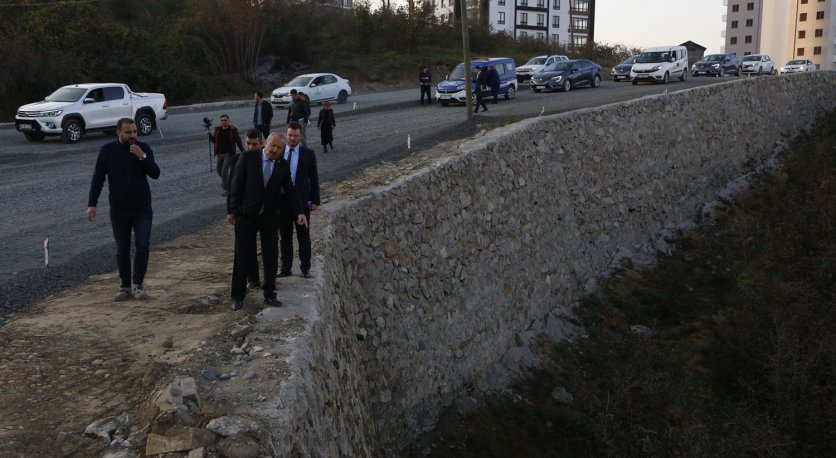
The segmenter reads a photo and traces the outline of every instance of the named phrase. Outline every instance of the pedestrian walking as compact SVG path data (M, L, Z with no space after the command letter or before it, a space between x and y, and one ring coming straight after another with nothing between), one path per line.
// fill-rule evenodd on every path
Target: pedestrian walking
M498 99L498 95L501 85L501 80L498 72L494 66L489 66L488 77L488 84L490 88L493 99L491 104L497 104Z
M483 112L488 110L487 106L484 101L483 97L487 94L487 81L488 75L487 68L484 66L480 67L477 67L479 70L476 81L476 106L473 113L478 113L480 106L483 108Z
M90 187L86 212L87 220L91 222L96 218L98 201L106 179L108 183L108 197L112 230L117 247L116 255L120 281L120 287L114 298L115 301L123 301L135 296L139 299L148 299L148 294L144 284L150 253L150 236L153 216L150 187L147 178L158 179L160 175L160 169L154 159L153 151L147 144L137 141L137 126L132 118L122 118L117 123L117 139L102 146L98 155ZM132 269L131 256L131 246L132 232L134 239L135 253ZM134 289L130 289L133 281Z
M236 127L230 123L228 115L224 114L220 116L220 126L215 127L213 134L207 126L206 130L209 140L214 145L214 155L217 161L216 166L217 172L221 179L223 195L227 196L228 192L229 172L232 158L238 152L243 152L244 148Z
M263 99L261 91L255 93L255 102L256 102L253 119L253 126L262 133L262 138L267 138L270 132L270 129L273 116L273 110L269 101Z
M317 127L319 128L321 137L321 142L323 146L324 153L328 153L328 146L330 146L333 152L333 130L336 126L334 113L330 103L331 102L323 102L322 109L319 111L318 116Z
M284 150L284 157L289 164L291 176L296 190L295 196L299 202L292 202L294 196L286 195L284 200L287 208L294 208L298 205L302 208L307 224L294 223L292 218L286 217L281 220L279 231L281 239L281 266L280 277L290 276L293 258L293 233L295 228L299 249L300 270L304 278L310 278L311 256L310 219L312 211L316 211L320 203L320 192L316 159L314 151L301 145L301 126L295 122L288 123L285 137L287 144ZM286 214L293 215L289 210Z
M305 215L301 212L287 161L281 157L285 142L278 133L273 133L268 138L263 149L245 151L236 165L230 189L230 197L227 210L227 222L235 226L235 237L234 260L231 289L232 311L243 309L246 293L247 273L257 256L257 240L260 239L265 280L262 289L265 304L269 306L282 306L275 293L278 264L278 223L284 218L290 219L293 214L297 224L307 226ZM280 205L282 192L287 199Z
M246 289L248 290L259 288L261 283L259 273L259 266L256 257L252 257L246 273L247 281ZM263 139L259 130L254 128L246 130L244 142L246 151L255 150L261 150L263 147ZM231 160L229 176L229 187L231 184L232 179L237 163L243 154L239 153L232 156ZM239 257L236 251L233 262L236 263ZM227 207L229 207L229 195L227 198Z
M306 148L310 148L309 147L306 137L306 129L308 125L311 112L310 109L310 101L307 95L294 89L291 89L290 93L292 101L288 108L287 123L294 122L298 123L301 128L301 143Z

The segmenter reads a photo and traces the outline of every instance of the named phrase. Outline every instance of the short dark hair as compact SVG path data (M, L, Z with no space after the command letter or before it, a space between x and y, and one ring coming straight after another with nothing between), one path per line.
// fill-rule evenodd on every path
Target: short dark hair
M245 133L245 137L251 139L255 139L262 140L262 136L261 132L257 129L251 128L252 129L248 129Z
M301 128L302 128L300 123L296 121L290 121L287 125L287 129L294 130L301 130Z
M136 124L135 120L134 119L125 117L118 120L117 125L117 130L121 129L121 127L125 124Z
M290 94L296 94L299 92L295 89L291 89Z
M229 116L227 114L223 114L218 118L225 118L229 119Z
M263 95L261 91L258 91L255 93L257 97L262 98L263 98Z

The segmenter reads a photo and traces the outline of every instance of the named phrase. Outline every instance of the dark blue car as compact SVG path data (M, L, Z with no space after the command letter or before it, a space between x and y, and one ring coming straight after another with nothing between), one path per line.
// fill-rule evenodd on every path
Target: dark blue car
M544 68L543 71L532 76L530 87L535 92L539 92L543 90L560 90L567 92L574 87L587 85L596 88L600 86L602 69L600 65L588 60L570 60L568 61L556 62Z

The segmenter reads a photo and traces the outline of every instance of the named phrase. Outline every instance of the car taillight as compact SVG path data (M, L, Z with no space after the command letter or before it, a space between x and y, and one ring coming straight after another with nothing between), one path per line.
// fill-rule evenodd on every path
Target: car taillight
M161 108L166 109L168 108L167 98L165 101L164 99L163 107Z

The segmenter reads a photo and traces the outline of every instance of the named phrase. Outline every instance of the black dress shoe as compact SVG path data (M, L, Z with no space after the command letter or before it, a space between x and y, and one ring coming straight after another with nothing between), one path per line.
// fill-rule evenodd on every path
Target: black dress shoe
M303 271L302 273L302 277L308 279L312 277L308 271Z
M289 271L280 271L277 275L278 278L287 277L291 276L293 274Z
M280 307L283 305L282 302L275 297L266 297L264 300L264 304L268 306L275 307Z
M244 300L242 299L234 299L232 305L232 310L235 311L240 311L244 306Z

